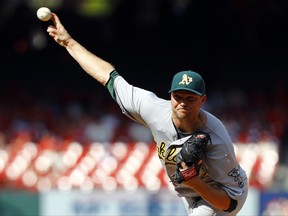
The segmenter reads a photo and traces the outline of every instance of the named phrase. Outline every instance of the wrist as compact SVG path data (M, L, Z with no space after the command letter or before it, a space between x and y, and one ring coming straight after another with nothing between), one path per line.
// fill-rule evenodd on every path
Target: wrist
M63 44L66 48L70 47L69 48L75 47L73 46L77 46L77 44L80 44L78 42L74 40L70 35L65 41L65 43Z
M198 172L195 165L191 165L193 166L186 168L188 169L180 170L180 171L183 177L183 180L186 181L187 181L196 176L198 176Z

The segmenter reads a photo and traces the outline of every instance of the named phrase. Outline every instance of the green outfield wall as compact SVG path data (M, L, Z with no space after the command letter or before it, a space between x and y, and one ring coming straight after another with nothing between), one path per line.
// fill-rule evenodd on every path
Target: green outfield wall
M25 191L14 191L0 190L0 215L3 216L39 216L39 197L37 193L33 193Z

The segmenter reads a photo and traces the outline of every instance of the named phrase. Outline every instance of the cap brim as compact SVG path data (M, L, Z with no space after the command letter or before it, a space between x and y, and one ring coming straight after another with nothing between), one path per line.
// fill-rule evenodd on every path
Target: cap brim
M172 89L167 93L170 93L175 91L182 90L189 91L201 96L205 94L203 94L195 90L184 88L174 88L176 89Z

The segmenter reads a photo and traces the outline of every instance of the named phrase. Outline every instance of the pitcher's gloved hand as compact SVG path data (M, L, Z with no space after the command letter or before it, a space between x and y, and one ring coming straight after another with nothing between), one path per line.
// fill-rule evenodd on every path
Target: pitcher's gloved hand
M177 154L176 158L176 162L177 166L173 182L177 182L179 184L192 178L195 176L198 176L200 168L201 168L203 161L204 158L206 158L206 148L209 141L211 142L210 135L205 132L201 131L195 131L191 136L183 145L181 151ZM184 161L188 168L187 169L183 169L181 165L182 161L183 163Z

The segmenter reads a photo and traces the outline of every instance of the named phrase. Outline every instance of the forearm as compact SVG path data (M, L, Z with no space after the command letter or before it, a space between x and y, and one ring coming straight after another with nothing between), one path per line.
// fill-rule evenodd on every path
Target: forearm
M228 209L230 205L231 199L226 192L226 191L220 188L216 188L209 185L204 182L198 177L195 177L183 183L184 184L195 191L196 192L204 199L213 206L218 209L224 210Z
M103 85L105 85L109 78L109 74L115 69L111 64L90 52L84 47L76 41L74 39L70 39L66 46L65 46L70 55L76 60L86 73L87 73L94 78Z

